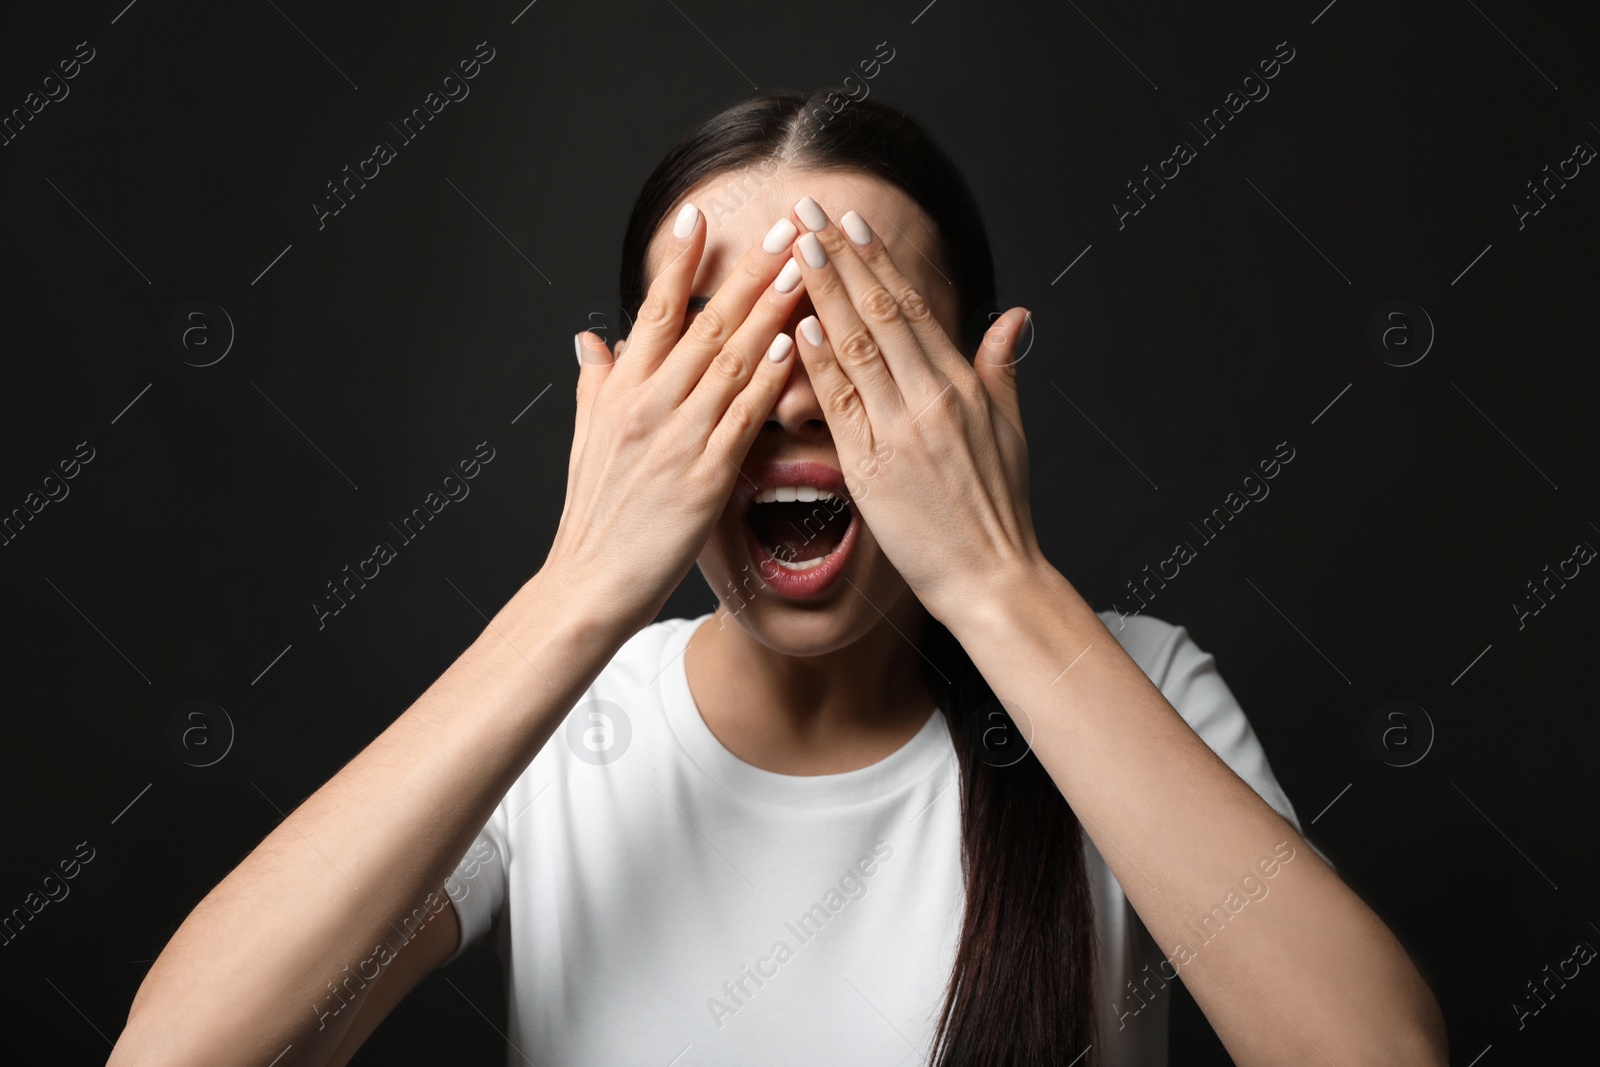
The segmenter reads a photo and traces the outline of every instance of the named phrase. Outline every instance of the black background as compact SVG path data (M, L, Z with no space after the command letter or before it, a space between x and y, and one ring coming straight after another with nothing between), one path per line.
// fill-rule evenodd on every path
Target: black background
M84 440L96 458L0 551L6 618L4 912L85 839L96 857L0 954L11 1042L55 1062L102 1063L147 966L194 903L290 810L406 708L542 560L558 518L571 428L572 330L614 300L618 250L631 199L658 157L689 125L752 89L836 85L885 40L896 52L871 89L924 122L970 176L991 227L1003 304L1032 308L1038 336L1020 368L1032 452L1034 513L1053 562L1101 609L1186 539L1200 550L1147 608L1190 629L1242 701L1306 829L1404 942L1442 1001L1455 1064L1541 1063L1589 1057L1600 979L1586 969L1520 1029L1511 1005L1529 979L1600 937L1594 840L1596 732L1589 684L1599 579L1586 568L1518 628L1525 583L1600 538L1595 492L1594 251L1600 179L1588 165L1519 230L1526 183L1599 138L1593 28L1572 5L1351 0L1217 5L607 2L208 5L117 1L10 11L0 42L0 106L7 114L85 39L95 59L0 152L7 276L0 513L9 514ZM488 945L419 986L354 1062L500 1062L505 1010ZM320 631L311 602L484 440L496 454L460 500ZM464 100L450 105L323 229L311 205L483 40L495 51ZM225 758L208 768L181 763L166 733L175 708L194 698L222 705L238 734ZM1424 707L1437 735L1419 763L1389 767L1366 740L1373 709L1398 698ZM1420 363L1392 367L1366 342L1369 316L1393 299L1423 307L1438 335ZM238 335L220 363L193 367L166 340L173 312L195 298L224 307ZM1285 440L1296 458L1210 545L1190 530ZM1211 144L1190 130L1285 40L1295 57ZM1198 156L1120 229L1112 205L1183 139ZM1228 1062L1205 1020L1185 997L1172 1022L1174 1065ZM714 598L693 573L663 615L700 615Z

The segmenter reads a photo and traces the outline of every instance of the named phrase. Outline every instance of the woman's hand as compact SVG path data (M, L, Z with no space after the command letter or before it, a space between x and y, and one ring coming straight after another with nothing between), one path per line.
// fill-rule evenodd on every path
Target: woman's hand
M818 316L801 321L796 341L847 476L855 480L855 505L891 562L934 617L945 623L1008 581L1027 582L1045 562L1037 544L1027 500L1027 456L1015 378L1015 349L1029 313L1012 307L989 328L973 365L968 362L858 213L848 212L843 220L851 239L808 198L797 205L797 219L823 225L798 240L796 257Z
M588 331L576 335L580 361L575 428L563 513L545 565L589 605L633 631L649 623L688 570L730 496L740 466L790 373L792 340L780 333L804 287L778 292L772 283L789 258L796 228L784 218L732 270L685 333L682 322L706 239L702 214L686 207L663 246L664 265L655 276L620 357Z

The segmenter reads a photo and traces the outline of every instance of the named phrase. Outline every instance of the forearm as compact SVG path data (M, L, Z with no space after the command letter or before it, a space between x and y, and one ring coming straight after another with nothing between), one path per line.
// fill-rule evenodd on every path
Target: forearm
M292 1041L295 1062L316 1063L332 1051L354 1011L321 1016L315 1005L338 1007L328 988L353 974L381 941L403 951L403 923L441 887L499 801L627 636L627 624L600 618L552 578L535 577L523 586L465 651L398 719L288 816L200 902L172 937L137 992L118 1051L139 1064L206 1062L269 1062Z
M1302 838L1197 736L1064 577L1036 569L978 608L946 622L1001 700L1017 713L1041 763L1061 790L1141 917L1239 1064L1444 1062L1444 1033L1436 1002L1400 945L1379 918L1311 851ZM1247 875L1270 890L1245 902L1239 883ZM1196 926L1221 905L1226 925Z

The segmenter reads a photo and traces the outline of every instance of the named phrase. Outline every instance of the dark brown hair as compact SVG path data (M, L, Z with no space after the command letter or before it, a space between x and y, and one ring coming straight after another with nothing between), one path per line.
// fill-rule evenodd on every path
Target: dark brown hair
M960 766L965 910L962 931L931 1056L934 1067L1042 1067L1067 1063L1094 1044L1094 924L1079 820L1033 753L1015 756L1027 743L969 657L945 626L928 617L920 644L926 684L949 724ZM868 172L903 190L937 224L941 269L958 293L964 335L956 340L971 358L995 308L992 256L975 199L955 165L923 129L899 110L872 99L851 100L834 109L838 94L761 91L700 123L672 147L643 184L623 242L620 289L624 323L632 324L645 295L646 251L665 215L685 192L718 173L746 171L757 181L785 166L798 171L853 170Z

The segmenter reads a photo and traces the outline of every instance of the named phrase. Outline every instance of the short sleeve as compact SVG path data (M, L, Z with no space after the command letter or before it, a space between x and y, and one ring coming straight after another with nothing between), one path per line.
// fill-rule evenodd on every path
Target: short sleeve
M1222 678L1212 655L1198 647L1185 627L1144 615L1125 620L1147 632L1134 635L1154 647L1144 668L1166 698L1202 740L1272 808L1305 837L1293 806L1271 769L1264 750L1240 704ZM1314 852L1332 867L1327 855L1307 838Z
M455 908L460 928L460 943L441 966L454 962L469 946L489 930L498 916L507 895L508 857L506 846L508 829L504 803L497 805L488 821L446 880L444 888Z

